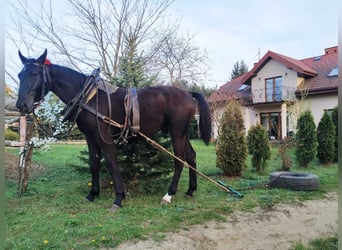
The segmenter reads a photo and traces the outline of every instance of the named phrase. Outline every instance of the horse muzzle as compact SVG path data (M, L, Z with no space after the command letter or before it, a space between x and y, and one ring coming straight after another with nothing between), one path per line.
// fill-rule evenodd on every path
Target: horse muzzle
M28 114L32 112L34 108L34 103L32 102L21 102L18 100L16 104L16 106L19 110L19 112L24 114Z

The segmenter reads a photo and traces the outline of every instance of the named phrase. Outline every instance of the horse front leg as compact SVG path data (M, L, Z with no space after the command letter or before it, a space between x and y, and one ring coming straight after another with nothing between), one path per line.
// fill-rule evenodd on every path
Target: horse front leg
M88 149L89 153L89 165L92 177L92 182L91 189L86 198L88 201L92 201L99 196L100 190L99 176L99 172L101 167L101 150L100 148L95 141L90 138L87 138Z
M111 210L114 211L122 207L122 202L125 197L124 186L119 169L119 166L117 161L116 150L115 145L109 145L107 144L104 148L103 150L105 155L107 166L108 169L112 177L114 184L115 190L114 190L116 195Z

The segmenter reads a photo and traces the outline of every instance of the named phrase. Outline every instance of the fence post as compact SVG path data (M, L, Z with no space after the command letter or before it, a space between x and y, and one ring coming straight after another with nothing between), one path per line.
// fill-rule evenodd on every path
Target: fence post
M32 117L32 116L27 115L25 121L25 125L26 130L25 137L25 144L23 149L20 154L19 161L19 193L22 195L26 193L27 189L30 171L30 168L32 159L32 155L34 146L32 141L31 140L33 134L34 128L34 123Z

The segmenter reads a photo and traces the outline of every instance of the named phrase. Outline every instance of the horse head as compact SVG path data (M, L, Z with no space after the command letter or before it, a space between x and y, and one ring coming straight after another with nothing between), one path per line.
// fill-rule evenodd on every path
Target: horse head
M21 113L31 113L37 104L41 102L49 91L51 87L51 79L46 63L45 65L46 60L47 52L46 48L42 55L36 59L23 57L19 49L19 56L24 67L18 75L20 81L18 97L16 104L16 108L17 107Z

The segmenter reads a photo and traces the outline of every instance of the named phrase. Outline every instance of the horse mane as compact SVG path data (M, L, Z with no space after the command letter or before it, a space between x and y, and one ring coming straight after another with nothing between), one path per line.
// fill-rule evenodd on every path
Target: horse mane
M82 87L86 79L87 75L83 73L65 66L54 64L50 64L49 67L52 67L52 72L54 75L58 75L61 73L69 75L67 76L76 80L77 80L78 83L79 81Z

